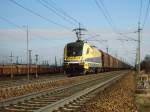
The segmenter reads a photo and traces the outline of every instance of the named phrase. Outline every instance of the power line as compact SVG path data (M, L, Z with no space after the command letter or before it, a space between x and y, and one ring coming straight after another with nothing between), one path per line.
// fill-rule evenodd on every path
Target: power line
M36 12L35 12L32 10L26 7L25 7L14 0L9 0L9 1L18 6L31 13L34 15L35 15L41 18L41 19L45 19L44 20L54 24L68 30L70 30L70 28L66 26L63 25L51 20L50 19L43 16Z
M128 36L126 36L125 34L121 33L117 30L117 28L115 27L113 20L112 20L112 17L110 15L106 7L105 7L104 3L101 0L99 0L99 2L97 0L94 0L95 1L95 3L99 9L102 13L104 16L110 27L111 27L112 30L114 31L114 33L116 33L117 35L120 35L124 37L128 37ZM102 4L100 5L100 4ZM100 2L100 3L99 3ZM103 8L102 8L103 7Z
M104 10L107 15L107 16L109 19L114 29L116 29L116 28L113 21L111 16L108 11L102 0L99 0L104 9Z
M10 20L4 17L0 16L0 18L1 20L7 22L5 23L11 24L11 25L16 27L17 28L21 31L25 32L25 31L22 26L18 25L14 22L10 21ZM40 35L34 34L29 33L32 35L42 39L44 38L45 40L49 39Z
M0 19L16 27L20 29L22 28L15 23L1 16L0 15Z
M41 5L49 10L54 13L58 16L62 18L64 20L72 24L75 24L73 22L69 20L65 17L63 16L55 10L47 5L47 3L42 3L45 1L37 0Z
M146 13L142 27L143 30L148 16L148 15L150 3L150 0L148 2L148 3L146 11Z
M51 8L52 8L57 11L57 12L62 14L63 15L67 18L71 20L75 23L78 24L82 24L82 23L78 21L78 20L71 16L65 11L63 11L65 10L60 7L58 7L58 6L53 0L45 1L47 0L43 0L42 1L46 3L44 4L47 4L51 6ZM87 31L88 31L88 30L87 29ZM93 32L92 31L92 33L93 33ZM96 35L96 34L95 33L95 35Z
M53 1L52 0L49 0L49 2L45 0L41 0L47 4L49 4L50 6L59 12L62 13L64 16L68 17L70 19L73 21L78 24L78 23L81 23L80 22L71 16L68 13L66 13L66 11L63 10L61 7L58 7L58 5ZM51 5L54 4L54 5ZM51 4L51 3L53 3ZM50 2L51 2L51 3ZM55 6L54 6L55 5Z
M113 25L110 20L106 14L106 13L97 0L94 0L95 3L104 16L106 20L114 32L116 32L116 31Z
M50 5L51 9L54 8L52 9L59 13L63 15L65 17L71 20L75 23L77 24L82 23L78 21L78 20L71 16L65 11L63 11L65 10L60 7L58 7L58 6L53 0L45 1L47 0L42 0L42 2L44 2L46 4ZM96 34L95 33L95 35L96 35Z
M142 3L143 5L142 1L144 0L140 0L140 11L139 15L138 22L141 22L142 8Z

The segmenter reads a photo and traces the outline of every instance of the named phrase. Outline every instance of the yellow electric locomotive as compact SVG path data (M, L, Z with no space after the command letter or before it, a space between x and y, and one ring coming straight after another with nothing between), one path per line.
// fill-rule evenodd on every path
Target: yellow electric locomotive
M82 40L79 39L75 42L69 43L65 46L64 51L64 72L69 75L80 74L85 74L89 72L93 72L97 73L98 68L102 67L102 52L101 52L96 48L95 47L90 45L89 43L85 42Z

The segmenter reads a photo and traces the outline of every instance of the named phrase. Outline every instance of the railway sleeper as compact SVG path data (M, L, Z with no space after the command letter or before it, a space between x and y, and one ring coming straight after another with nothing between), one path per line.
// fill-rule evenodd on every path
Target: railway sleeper
M72 104L68 105L68 108L75 109L79 108L81 106L74 105L70 105Z
M39 102L46 103L58 101L55 99L36 99L32 101Z
M62 112L69 112L73 111L73 109L69 109L65 107L61 107L57 110L60 110Z
M48 104L37 102L33 102L32 101L28 102L29 104L27 105L32 105L38 107L42 107L47 105Z
M56 96L58 97L54 96L50 96L48 97L47 97L35 99L35 102L37 99L37 101L41 100L39 101L48 101L51 102L49 101L54 102L59 100L63 97L58 96L60 97Z
M19 109L11 107L5 107L3 111L1 112L27 112L27 110L25 109Z
M74 110L80 107L81 106L74 106L70 104L66 104L68 105L63 106L69 109Z
M28 110L33 110L41 108L39 107L29 107L25 105L14 105L15 108Z
M32 107L36 107L34 106L38 107L42 107L46 105L38 104L26 103L22 103L21 105Z
M31 101L27 103L36 104L47 105L51 103L49 102L43 102L39 100L40 101Z

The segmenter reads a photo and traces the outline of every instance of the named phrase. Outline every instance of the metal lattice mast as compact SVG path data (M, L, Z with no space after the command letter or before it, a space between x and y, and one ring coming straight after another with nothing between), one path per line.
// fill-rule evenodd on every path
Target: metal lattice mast
M35 57L36 57L35 62L36 60L36 78L38 78L38 56L40 55L36 54Z
M11 78L13 78L13 56L12 51L10 56L11 66Z
M141 42L141 31L142 29L140 27L140 21L138 24L138 54L137 52L138 56L138 70L137 70L139 75L140 71L140 70L141 66L140 68L141 56L141 44L140 46Z

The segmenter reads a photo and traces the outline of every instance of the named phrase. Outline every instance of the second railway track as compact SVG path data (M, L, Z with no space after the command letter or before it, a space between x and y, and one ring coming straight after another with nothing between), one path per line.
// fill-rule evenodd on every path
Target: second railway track
M92 97L99 91L102 89L103 89L118 79L122 76L128 72L126 71L122 71L124 72L114 72L110 74L108 73L106 76L98 78L93 80L87 81L85 81L81 83L76 84L63 87L48 91L44 91L33 94L17 97L12 99L1 102L0 103L0 111L5 112L42 112L61 111L71 111L75 110L84 102Z

